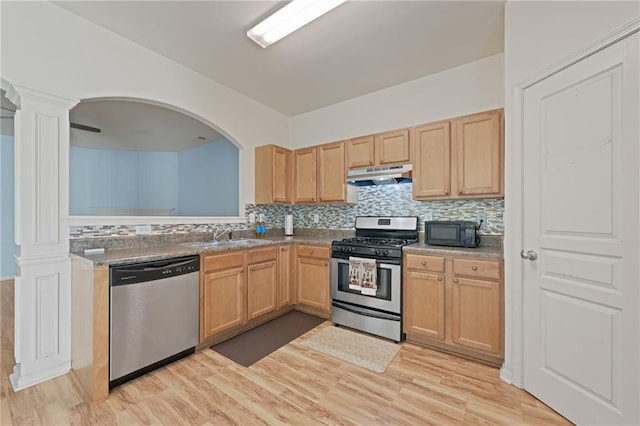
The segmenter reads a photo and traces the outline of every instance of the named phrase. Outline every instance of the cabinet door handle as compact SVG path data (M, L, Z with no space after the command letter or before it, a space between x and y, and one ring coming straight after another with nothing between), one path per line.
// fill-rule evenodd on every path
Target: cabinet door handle
M421 263L421 265L426 266L426 261L423 260Z
M456 278L452 281L454 281L454 283L458 283L460 281Z
M312 250L310 250L310 255L313 255L314 251Z
M449 191L447 190L445 190L444 193L445 195L449 195Z
M463 194L463 189L459 189L458 192L458 194Z
M477 266L473 266L472 269L473 271L477 271L478 269L478 267Z
M443 277L442 276L438 276L438 281L442 281L443 279Z

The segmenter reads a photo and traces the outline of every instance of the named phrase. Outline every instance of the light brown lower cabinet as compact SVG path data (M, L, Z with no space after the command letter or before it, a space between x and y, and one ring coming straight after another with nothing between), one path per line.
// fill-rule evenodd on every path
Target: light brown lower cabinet
M277 256L278 254L277 247L267 247L269 248L257 249L248 251L247 284L247 320L251 320L265 314L277 310Z
M503 267L501 260L424 255L405 253L403 330L406 334L407 340L466 356L497 365L501 365L504 350Z
M307 245L298 245L296 249L296 261L295 268L296 272L297 298L297 303L317 310L328 314L330 311L330 290L329 286L330 254L330 250L328 247Z
M278 294L277 299L278 309L288 306L294 303L295 297L295 287L292 281L292 274L293 260L292 255L294 251L292 245L287 244L285 245L281 245L278 249Z
M200 342L204 341L217 334L246 322L246 306L245 265L245 257L243 251L207 256L202 260L203 266L201 274L200 301Z
M251 322L277 310L278 306L278 250L276 246L271 247L232 251L220 254L204 255L201 260L200 299L200 343L204 342L220 334L246 325L250 326Z

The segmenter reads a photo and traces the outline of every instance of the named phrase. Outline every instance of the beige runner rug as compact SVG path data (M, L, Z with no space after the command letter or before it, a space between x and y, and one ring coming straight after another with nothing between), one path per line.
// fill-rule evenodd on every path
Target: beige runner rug
M383 373L401 348L401 344L395 344L385 340L346 329L332 326L328 326L299 342L304 346L334 357L368 369L378 373Z

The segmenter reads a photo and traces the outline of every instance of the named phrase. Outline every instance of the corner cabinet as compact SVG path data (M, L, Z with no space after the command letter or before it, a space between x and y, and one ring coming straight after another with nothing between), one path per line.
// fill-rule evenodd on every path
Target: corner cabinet
M499 366L503 360L504 338L503 264L501 260L424 255L405 253L403 330L409 341L465 356Z
M295 272L297 291L297 302L298 306L311 308L310 313L318 314L324 317L328 318L330 314L330 247L307 245L298 245L296 248Z
M504 150L502 110L495 110L444 121L418 126L412 129L412 145L411 152L414 169L413 197L418 200L435 199L462 199L500 197L504 196Z
M290 150L274 145L267 145L255 148L255 200L256 204L270 204L279 203L290 204L292 201L292 182L293 154Z

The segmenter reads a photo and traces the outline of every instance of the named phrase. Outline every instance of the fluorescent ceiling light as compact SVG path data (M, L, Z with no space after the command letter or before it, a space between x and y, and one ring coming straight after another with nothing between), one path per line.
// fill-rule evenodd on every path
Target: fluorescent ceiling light
M262 47L265 48L338 6L347 0L292 0L282 8L255 26L247 32L247 36Z

